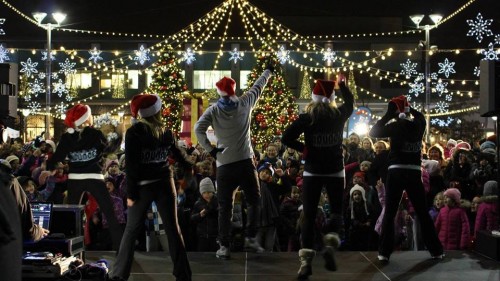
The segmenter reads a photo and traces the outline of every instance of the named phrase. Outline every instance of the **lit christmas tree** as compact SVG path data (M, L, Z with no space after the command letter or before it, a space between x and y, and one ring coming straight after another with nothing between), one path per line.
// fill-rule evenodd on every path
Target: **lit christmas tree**
M300 93L299 98L303 99L307 99L306 100L311 98L312 89L311 86L309 79L309 75L307 71L304 71L301 85L301 89Z
M350 70L349 75L348 81L347 83L348 87L353 95L355 100L358 100L358 96L357 89L354 77L354 74L352 70Z
M152 77L153 80L145 92L149 94L158 94L161 98L163 102L162 113L163 119L166 126L176 133L180 132L181 128L181 117L183 105L183 93L187 90L187 86L177 61L174 51L170 45L165 45L159 52L159 58L152 66L154 73Z
M298 118L298 106L295 98L291 91L287 88L281 67L279 65L278 60L275 56L270 57L262 54L258 54L256 65L248 76L247 86L251 87L256 80L263 72L268 64L272 61L276 66L274 75L269 81L256 105L253 111L251 128L252 142L259 148L272 141L275 136L280 136L286 127L293 121Z

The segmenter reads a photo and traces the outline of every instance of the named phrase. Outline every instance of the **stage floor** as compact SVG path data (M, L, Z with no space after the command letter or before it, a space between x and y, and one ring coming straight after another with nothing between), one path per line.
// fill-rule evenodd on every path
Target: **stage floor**
M338 269L335 273L324 270L322 256L317 256L313 262L313 274L308 280L315 281L339 280L346 281L384 281L388 280L409 281L437 281L442 280L465 281L477 280L486 281L500 281L500 262L485 257L474 252L452 251L447 251L445 259L438 261L431 260L428 251L404 251L392 253L390 264L384 265L377 261L377 252L350 252L336 252ZM204 253L190 252L188 254L193 274L193 281L271 281L296 280L296 274L299 265L297 253L267 253L261 254L240 252L231 254L231 260L220 260L215 257L215 253ZM165 281L176 280L171 274L172 270L172 265L169 255L163 252L136 252L131 274L130 281ZM114 252L104 252L88 251L85 256L88 263L104 258L112 262L114 258Z

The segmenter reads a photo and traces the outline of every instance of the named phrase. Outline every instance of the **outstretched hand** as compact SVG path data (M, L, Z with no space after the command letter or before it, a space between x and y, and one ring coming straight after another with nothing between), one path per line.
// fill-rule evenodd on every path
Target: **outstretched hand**
M275 69L274 65L272 63L268 63L265 69L269 70L271 73L274 73Z

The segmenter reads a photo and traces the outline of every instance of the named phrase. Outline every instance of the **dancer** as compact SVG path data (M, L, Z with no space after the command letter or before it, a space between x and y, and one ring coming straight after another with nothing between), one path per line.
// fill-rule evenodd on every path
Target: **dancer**
M312 273L311 263L316 253L313 249L314 237L314 225L320 196L323 188L327 190L331 211L331 215L329 228L332 232L325 236L325 248L322 254L326 262L325 266L328 270L335 271L336 267L334 256L334 250L340 242L338 234L342 226L342 207L343 193L345 186L345 172L342 151L343 131L344 125L352 113L354 100L352 94L343 81L338 84L344 99L344 104L338 107L335 102L335 81L318 80L312 92L312 100L306 108L306 113L300 115L285 131L282 138L283 144L303 153L305 161L302 192L304 219L301 229L301 248L298 253L301 264L298 274L299 279L307 279ZM303 132L305 136L305 144L298 140Z
M106 217L109 223L112 240L113 250L118 250L123 232L121 230L114 214L113 205L108 191L105 184L102 172L102 167L100 163L108 141L102 132L92 127L93 123L91 110L89 106L82 104L77 104L66 112L66 117L64 122L68 128L66 133L62 135L56 151L51 158L47 160L47 170L55 171L57 163L62 162L68 157L69 170L67 183L68 189L67 200L68 204L80 204L82 196L86 190L90 192L95 198L101 210Z
M112 273L112 280L127 280L130 275L136 239L144 223L144 215L154 200L165 227L168 240L169 251L173 265L173 273L177 281L190 281L192 275L177 217L176 189L167 156L171 156L184 168L192 167L193 163L189 162L189 157L184 150L178 148L176 140L170 130L164 127L161 118L162 101L158 95L145 95L141 94L133 97L130 105L131 113L134 119L139 117L138 121L127 130L125 140L127 191L128 218L119 252L115 261Z
M239 186L244 193L248 208L247 231L245 241L245 246L260 252L264 251L255 238L260 217L260 191L256 169L253 162L254 153L251 144L250 133L251 113L263 90L274 70L273 66L268 65L266 69L249 90L238 98L235 93L236 82L232 78L224 77L216 83L217 91L221 97L216 104L209 107L195 124L195 131L200 145L216 159L217 171L216 175L217 191L219 202L219 239L220 248L216 253L216 258L229 259L230 255L232 200L233 191ZM213 128L218 141L216 147L212 147L206 132L209 126Z
M406 191L419 219L423 235L423 240L433 259L440 259L444 258L443 248L439 240L433 223L427 209L423 184L421 178L421 160L422 140L426 125L424 116L418 111L410 107L406 97L400 96L389 101L387 112L372 128L369 134L374 138L390 138L390 149L388 157L389 164L385 190L386 201L385 214L382 225L382 233L379 246L379 261L387 263L393 250L394 242L394 220L403 191ZM396 122L388 123L396 117ZM409 118L410 113L414 118Z

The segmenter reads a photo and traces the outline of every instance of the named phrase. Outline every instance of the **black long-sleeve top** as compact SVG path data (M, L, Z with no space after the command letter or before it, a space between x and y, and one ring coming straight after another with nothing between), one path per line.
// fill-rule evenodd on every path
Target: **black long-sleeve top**
M344 103L338 107L340 114L337 118L331 119L317 120L313 125L310 113L300 114L298 119L293 122L284 132L282 138L282 143L296 150L304 153L305 163L304 170L314 174L332 174L340 171L344 169L344 164L342 152L343 130L345 123L353 111L354 98L351 92L343 84L340 89L344 99ZM303 132L305 136L305 143L298 141L299 137ZM306 152L303 150L307 147Z
M395 115L388 114L384 115L372 128L369 135L374 138L390 138L390 149L388 157L388 164L390 169L392 165L411 165L416 167L421 165L421 157L422 141L426 126L425 118L422 113L412 108L411 107L410 112L413 116L413 120L405 118L399 118L394 122L389 122Z

